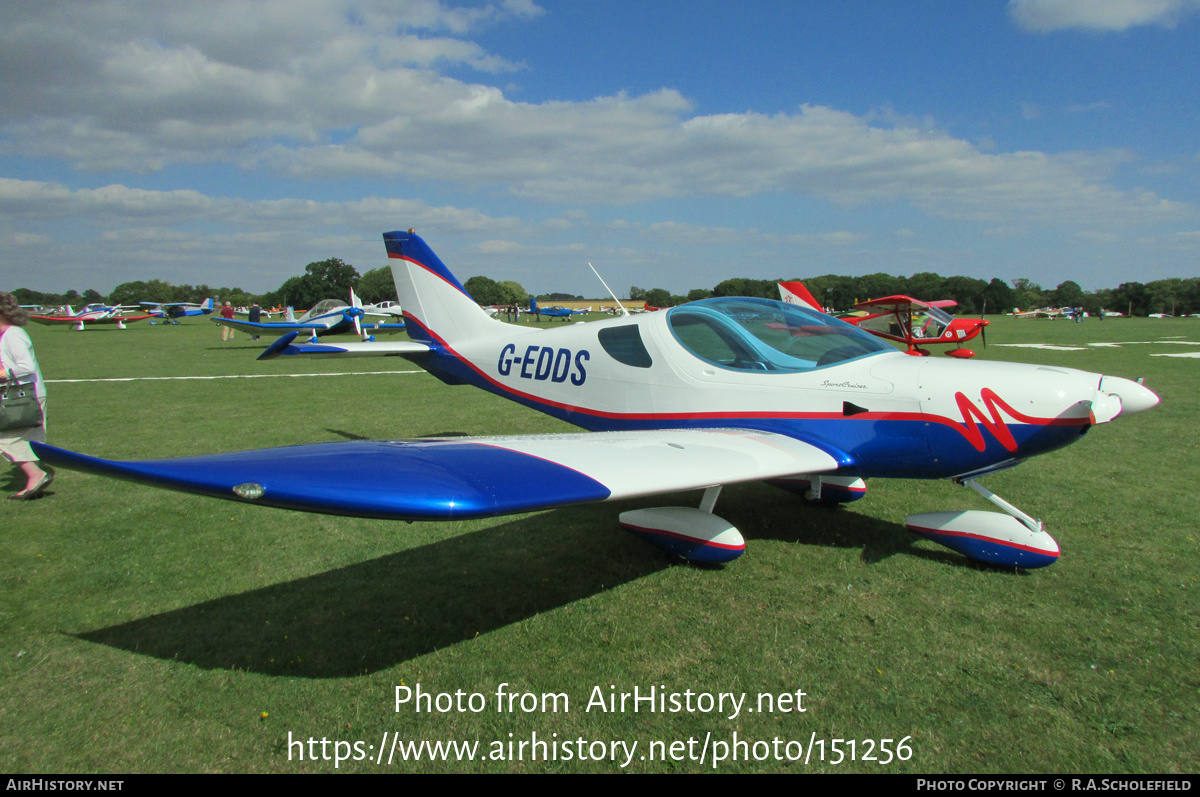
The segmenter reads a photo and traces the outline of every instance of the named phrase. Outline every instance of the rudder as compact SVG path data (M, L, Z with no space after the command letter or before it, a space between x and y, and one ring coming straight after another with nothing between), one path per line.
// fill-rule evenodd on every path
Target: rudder
M383 235L397 291L410 338L429 343L455 343L498 334L498 326L511 329L510 325L491 318L470 296L462 285L423 240L413 230L387 232Z

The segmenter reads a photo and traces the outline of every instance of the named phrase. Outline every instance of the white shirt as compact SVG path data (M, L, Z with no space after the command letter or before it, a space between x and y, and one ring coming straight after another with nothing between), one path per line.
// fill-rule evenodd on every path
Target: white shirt
M45 385L33 349L32 341L24 329L13 325L0 334L0 359L8 376L22 382L35 381L35 397L45 398Z

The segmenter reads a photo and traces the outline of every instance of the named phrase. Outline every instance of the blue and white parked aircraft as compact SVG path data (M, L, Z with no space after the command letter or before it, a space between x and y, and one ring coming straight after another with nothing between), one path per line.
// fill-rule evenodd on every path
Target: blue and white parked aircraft
M572 315L585 315L591 312L591 308L583 309L573 309L557 306L548 308L539 306L535 297L531 296L529 304L529 314L537 314L554 318L561 318L565 321L569 320Z
M361 320L366 313L361 302L351 288L351 304L334 299L323 299L299 318L294 317L292 309L288 308L285 320L276 322L251 322L247 320L216 317L210 319L215 323L254 335L307 332L314 342L318 336L354 333L364 337L371 331L394 333L404 329L404 323L388 323L366 324Z
M143 307L152 308L148 311L156 317L163 318L165 323L175 323L178 318L212 314L214 309L214 298L207 298L202 304L181 302L168 303L140 302Z
M622 512L620 524L661 547L697 561L728 561L744 551L741 533L712 512L723 484L774 479L820 502L854 500L871 477L948 478L971 487L1006 512L938 512L908 517L908 528L971 557L1000 565L1031 568L1056 562L1058 545L1037 521L978 485L977 478L1078 440L1091 426L1154 407L1160 399L1136 381L1075 370L1022 364L911 358L863 330L813 310L769 300L725 297L690 303L662 312L546 329L507 324L488 317L423 241L412 230L383 235L412 341L296 346L287 335L264 352L264 358L284 354L405 356L450 384L474 385L590 430L575 434L333 443L164 460L113 463L34 443L38 456L55 465L206 495L303 511L410 520L486 517L582 503L703 489L699 508L671 507Z

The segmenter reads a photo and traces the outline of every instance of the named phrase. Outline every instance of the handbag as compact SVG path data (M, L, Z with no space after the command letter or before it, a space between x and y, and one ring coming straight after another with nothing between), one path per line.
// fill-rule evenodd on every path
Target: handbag
M42 426L43 415L40 403L36 397L33 383L25 383L5 382L0 389L0 431L4 431Z
M37 427L43 425L44 419L41 405L37 398L34 382L22 383L12 378L12 372L4 369L4 364L0 360L0 373L11 378L0 382L0 431L5 431ZM0 332L1 339L7 328Z

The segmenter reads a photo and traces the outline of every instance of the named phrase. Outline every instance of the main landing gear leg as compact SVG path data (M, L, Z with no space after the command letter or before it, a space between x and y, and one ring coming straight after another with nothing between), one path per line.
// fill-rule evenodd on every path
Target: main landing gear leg
M1033 532L1044 532L1044 525L1041 520L1033 518L1002 498L981 485L973 477L963 479L954 479L955 483L968 487L996 505L1023 524Z

